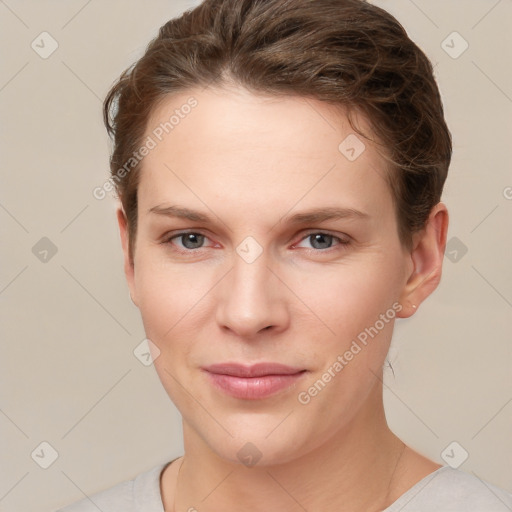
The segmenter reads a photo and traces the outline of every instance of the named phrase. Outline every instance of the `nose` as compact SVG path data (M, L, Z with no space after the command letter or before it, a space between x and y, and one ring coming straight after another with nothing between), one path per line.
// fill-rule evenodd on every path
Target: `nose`
M277 333L286 329L289 324L289 313L286 301L286 288L276 275L276 271L271 268L264 252L256 261L249 263L235 253L233 268L222 281L222 285L219 290L220 296L217 304L216 317L217 323L223 330L227 330L245 339L254 339L258 334L271 331Z

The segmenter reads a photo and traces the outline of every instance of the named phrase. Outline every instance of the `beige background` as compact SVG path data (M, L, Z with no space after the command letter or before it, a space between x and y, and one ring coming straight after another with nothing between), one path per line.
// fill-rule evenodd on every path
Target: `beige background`
M112 199L96 200L91 192L107 178L109 145L101 120L101 101L118 74L139 56L160 25L193 3L176 0L40 1L0 0L0 32L3 45L0 88L2 186L0 192L2 259L0 267L0 298L2 305L0 376L0 511L48 512L168 460L182 452L180 416L161 387L153 368L144 366L132 353L145 336L137 310L128 299ZM459 468L512 491L512 395L510 322L512 302L512 220L512 105L511 38L512 4L510 0L383 0L375 2L393 12L434 62L454 140L454 158L443 198L451 211L450 243L441 286L412 319L398 321L390 357L395 375L386 371L385 403L391 427L411 445L442 464L441 452L455 440L454 458L468 451L469 457ZM55 52L44 60L30 45L45 30L59 43ZM453 58L464 42L455 35L447 40L451 57L441 45L456 30L470 46L457 58ZM39 443L47 441L59 455L47 470L38 465L50 462L51 449ZM43 236L51 240L58 252L45 254Z

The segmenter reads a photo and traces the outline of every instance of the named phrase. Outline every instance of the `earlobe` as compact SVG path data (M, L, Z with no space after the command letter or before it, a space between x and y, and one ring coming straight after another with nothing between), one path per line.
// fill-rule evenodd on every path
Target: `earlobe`
M419 306L437 287L441 278L448 224L448 212L446 206L440 202L432 209L424 229L420 232L415 234L413 246L410 255L413 269L406 282L400 298L402 309L397 316L404 318L412 316L417 310Z
M129 253L129 230L126 216L121 205L117 208L117 217L123 253L124 265L124 270L129 288L129 294L133 303L138 307L134 278L134 266Z

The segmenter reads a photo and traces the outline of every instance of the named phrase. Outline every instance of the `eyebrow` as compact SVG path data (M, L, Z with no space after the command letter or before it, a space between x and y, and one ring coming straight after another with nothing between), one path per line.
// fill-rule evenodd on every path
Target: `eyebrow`
M158 205L149 209L147 213L154 213L160 215L171 217L187 219L187 220L201 222L206 222L210 221L210 217L208 215L201 213L197 211L186 208L177 206L166 206Z
M327 207L323 208L317 208L298 213L288 218L286 216L281 218L281 222L287 222L291 224L318 223L330 220L342 219L349 218L366 220L370 218L369 214L365 212L352 208Z
M282 217L279 222L284 223L297 224L318 223L332 220L350 218L348 219L355 219L367 220L371 217L368 213L352 208L325 207L323 208L315 208L289 216ZM207 215L198 211L183 207L171 205L167 206L158 205L149 209L147 212L170 217L185 219L196 222L211 222L211 218Z

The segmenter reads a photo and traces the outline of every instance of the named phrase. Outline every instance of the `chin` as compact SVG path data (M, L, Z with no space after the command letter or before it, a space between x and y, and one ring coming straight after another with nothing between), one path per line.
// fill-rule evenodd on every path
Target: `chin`
M291 409L286 412L281 412L278 416L255 413L242 415L238 414L236 420L232 418L230 422L225 416L220 421L229 434L221 428L204 428L210 426L201 419L197 420L196 433L209 448L213 452L220 458L231 464L243 465L249 468L254 467L281 465L292 461L312 450L316 443L321 445L321 439L312 431L306 431L303 426L292 419L293 413L286 418ZM188 428L193 428L190 423Z

